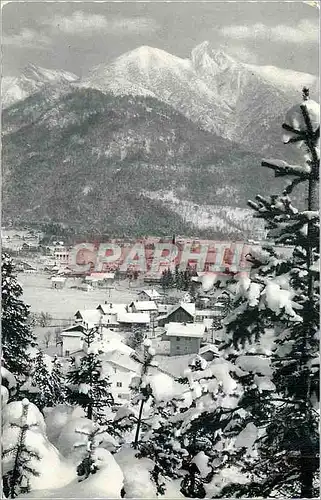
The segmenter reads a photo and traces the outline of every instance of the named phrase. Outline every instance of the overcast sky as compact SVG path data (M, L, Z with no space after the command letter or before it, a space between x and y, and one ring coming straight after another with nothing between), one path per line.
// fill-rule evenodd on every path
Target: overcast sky
M181 57L189 57L192 47L207 39L214 48L222 48L237 59L258 64L268 64L318 74L319 46L318 36L319 10L301 1L287 2L283 0L276 2L260 2L178 2L164 3L153 1L147 3L129 2L120 3L68 2L10 2L2 7L3 75L17 75L28 62L45 67L71 71L80 76L86 75L90 68L100 63L109 61L122 53L142 45L149 45L165 50Z

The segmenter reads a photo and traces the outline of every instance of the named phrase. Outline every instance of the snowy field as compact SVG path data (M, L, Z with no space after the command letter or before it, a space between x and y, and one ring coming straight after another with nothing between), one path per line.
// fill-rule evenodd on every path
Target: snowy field
M143 286L136 288L129 289L129 282L125 280L115 284L115 288L108 290L98 290L86 291L70 288L79 284L82 280L69 278L65 286L62 290L52 289L50 279L47 274L26 274L22 273L18 275L18 280L23 289L23 300L30 305L32 313L48 312L54 319L69 319L80 309L94 309L101 303L106 301L116 303L128 303L133 300L137 300L137 293L145 287Z

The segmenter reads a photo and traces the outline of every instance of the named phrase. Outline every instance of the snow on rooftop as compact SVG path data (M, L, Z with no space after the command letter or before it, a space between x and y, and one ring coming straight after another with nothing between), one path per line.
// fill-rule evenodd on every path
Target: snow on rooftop
M167 313L164 317L166 318L167 317L180 308L182 308L192 316L196 315L195 314L195 303L183 302L180 303L175 305L170 308Z
M149 297L152 299L156 299L161 297L161 295L154 289L145 289L147 290L142 290L139 294L144 293Z
M146 324L150 323L150 317L148 313L119 313L121 314L117 314L117 320L119 323L138 324Z
M108 352L102 356L102 363L103 371L109 372L110 370L107 365L116 365L129 371L131 371L139 375L141 371L141 365L132 358L127 354L118 350L113 350L115 351Z
M184 324L184 323L171 322L165 326L166 332L166 336L189 337L202 338L205 332L205 325L201 323L188 323Z
M100 323L102 325L117 325L118 323L119 322L115 319L115 315L113 314L103 314L101 318Z
M199 353L201 355L205 353L210 351L217 355L218 356L220 356L220 353L217 347L213 344L206 344L206 345L200 348Z
M157 310L157 306L154 301L135 301L130 304L130 308L134 306L136 310L141 311L155 311Z
M78 310L75 315L77 318L82 319L84 323L86 323L90 326L94 326L99 324L101 319L101 312L97 309L89 309L87 310Z
M102 310L103 314L109 314L126 313L127 311L127 305L123 303L109 303L105 304L99 304L97 308Z
M110 272L106 273L102 272L103 273L97 272L92 272L90 275L90 277L97 279L114 279L115 275L115 273Z

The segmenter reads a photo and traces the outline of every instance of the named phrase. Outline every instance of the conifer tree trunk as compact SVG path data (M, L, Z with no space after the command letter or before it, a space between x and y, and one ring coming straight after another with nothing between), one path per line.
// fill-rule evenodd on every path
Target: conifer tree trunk
M307 410L310 397L310 370L306 365L308 357L309 340L313 334L313 326L311 320L313 314L314 302L314 274L310 269L314 262L313 257L313 242L315 238L313 222L309 220L307 230L307 246L306 250L308 281L308 308L306 316L306 323L304 326L304 345L302 355L302 381L304 385L305 393L305 400L302 404L303 415L307 415L306 422L307 427L309 424L309 413ZM312 125L306 106L302 103L301 108L305 122L307 131L307 143L311 157L311 171L308 182L308 197L307 202L309 211L318 211L318 175L319 161L317 156ZM307 436L301 435L300 460L300 468L301 498L313 498L314 463L316 459L314 447L310 440L307 432Z

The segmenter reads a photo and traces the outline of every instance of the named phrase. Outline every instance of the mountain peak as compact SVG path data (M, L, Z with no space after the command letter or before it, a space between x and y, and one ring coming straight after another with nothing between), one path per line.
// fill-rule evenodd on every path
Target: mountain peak
M206 69L211 68L217 70L223 70L227 68L236 63L236 61L230 56L220 48L216 50L212 49L208 41L204 41L198 45L192 50L191 54L191 58L193 66L196 70L201 69Z
M25 78L36 81L43 82L57 82L61 81L70 82L76 82L79 78L75 74L62 70L57 70L44 68L31 63L28 63L26 67L23 69L22 74Z
M161 49L145 45L143 45L122 55L116 59L117 63L124 63L133 62L138 63L139 67L146 68L150 66L163 66L172 65L175 61L175 63L180 59L175 56Z

